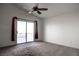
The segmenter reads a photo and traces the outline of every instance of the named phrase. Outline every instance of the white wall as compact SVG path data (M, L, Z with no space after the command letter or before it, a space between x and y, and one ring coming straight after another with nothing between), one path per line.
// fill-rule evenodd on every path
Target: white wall
M39 35L39 39L37 40L42 40L42 31L41 24L42 20L41 20L36 17L32 15L27 15L25 14L27 13L22 10L18 8L12 4L0 4L0 47L9 46L10 45L14 45L17 43L12 41L11 40L11 29L12 17L17 16L17 17L26 19L31 20L38 20L38 24L39 28L38 30L39 34L37 35Z
M79 11L72 11L74 12L70 12L59 15L51 18L47 19L44 20L44 41L53 43L66 46L70 47L77 48L79 49Z

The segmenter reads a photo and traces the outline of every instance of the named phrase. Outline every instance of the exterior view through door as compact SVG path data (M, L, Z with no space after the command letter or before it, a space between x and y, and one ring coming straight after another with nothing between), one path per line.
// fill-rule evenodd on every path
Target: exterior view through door
M17 44L22 43L34 41L34 22L26 21L19 20L21 21L19 21L18 19L17 24Z

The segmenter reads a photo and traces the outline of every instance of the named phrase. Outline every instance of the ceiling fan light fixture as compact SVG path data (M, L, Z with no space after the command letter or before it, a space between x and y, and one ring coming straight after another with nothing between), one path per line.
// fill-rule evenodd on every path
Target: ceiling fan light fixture
M34 12L32 11L27 12L30 14L31 14Z
M28 13L31 14L33 12L29 11Z

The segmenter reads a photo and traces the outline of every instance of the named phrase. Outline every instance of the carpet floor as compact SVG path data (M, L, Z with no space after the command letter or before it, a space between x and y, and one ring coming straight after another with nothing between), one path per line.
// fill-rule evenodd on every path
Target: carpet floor
M59 45L49 43L45 42L30 42L32 43L27 43L21 44L14 46L2 48L0 48L0 56L79 56L79 49L72 48Z

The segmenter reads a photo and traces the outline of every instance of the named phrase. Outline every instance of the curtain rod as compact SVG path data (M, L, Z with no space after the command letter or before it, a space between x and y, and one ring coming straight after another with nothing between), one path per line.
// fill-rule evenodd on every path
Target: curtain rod
M18 18L16 19L27 20L29 19Z
M30 21L38 21L36 20L30 20L21 18L15 17L12 18L14 19L18 19Z

